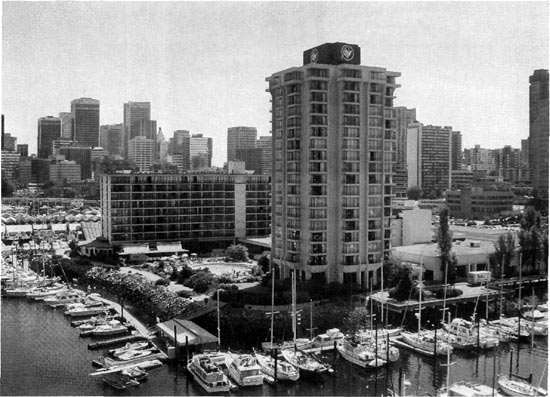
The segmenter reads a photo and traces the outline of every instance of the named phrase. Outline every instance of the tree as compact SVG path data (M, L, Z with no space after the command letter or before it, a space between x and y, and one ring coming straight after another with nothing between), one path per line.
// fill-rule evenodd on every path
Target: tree
M411 200L418 200L420 199L422 194L422 190L420 187L416 186L411 186L407 191L407 198Z
M524 213L522 220L520 221L521 229L518 235L518 238L521 251L522 267L525 265L529 267L534 271L538 268L538 264L544 251L543 234L541 228L541 222L540 213L536 211L533 207L527 207Z
M346 315L344 318L344 325L348 333L354 334L358 331L368 328L370 324L370 314L365 307L357 307Z
M3 178L1 178L1 196L4 197L9 197L13 196L14 190L15 190L13 185L7 179Z
M497 273L494 271L493 273L495 277L498 276L502 278L503 274L509 275L510 271L510 264L514 256L515 246L515 240L514 236L511 231L504 235L500 235L496 242L494 243L495 249L495 255L494 253L497 268L501 270Z
M227 248L225 253L228 258L233 261L243 262L248 261L248 250L245 246L232 244L232 245Z
M270 270L270 260L268 256L269 255L263 255L258 261L258 267L259 265L261 269L264 274L268 273Z
M439 220L439 226L437 234L437 241L440 252L441 264L441 269L443 276L442 282L449 281L446 276L448 276L448 269L451 264L451 258L450 254L452 249L452 233L449 228L449 211L448 207L444 206L440 211Z
M392 281L395 286L389 293L389 297L398 301L403 301L408 300L411 295L412 284L411 277L411 270L409 266L401 266L397 271Z

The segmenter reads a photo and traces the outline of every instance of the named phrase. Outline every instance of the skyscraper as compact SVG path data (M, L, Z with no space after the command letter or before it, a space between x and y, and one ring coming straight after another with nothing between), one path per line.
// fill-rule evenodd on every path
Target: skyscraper
M203 134L193 134L190 138L189 147L190 157L190 161L191 169L195 170L205 168L211 167L212 153L212 138L204 137Z
M100 101L95 99L87 98L80 98L72 101L71 104L71 113L72 135L74 140L85 146L96 147L99 143L99 130L100 108Z
M367 286L370 279L380 280L383 260L390 254L392 183L396 152L396 123L393 105L394 91L398 86L395 80L400 74L381 67L360 66L360 48L356 45L341 43L327 43L303 52L303 66L290 68L276 73L267 78L272 99L273 158L272 183L272 253L274 260L281 268L281 277L288 277L292 271L297 272L298 278L355 283Z
M102 125L100 128L100 146L107 151L110 155L118 155L122 156L123 154L122 135L123 137L123 128L122 124L115 124L113 125Z
M397 197L402 197L406 196L408 183L407 182L407 166L406 168L407 161L406 157L407 149L407 128L409 124L416 121L416 109L409 109L405 107L395 107L396 122L397 130L397 148L396 165L394 181L395 189L394 187L394 192Z
M272 169L271 165L272 163L272 136L260 136L257 142L257 147L262 150L262 158L261 163L262 161L261 173L265 175L271 175Z
M533 75L529 79L530 84L529 93L529 155L533 186L539 193L541 197L548 198L548 193L549 141L549 75L548 70L535 70Z
M59 117L61 121L61 137L62 139L73 140L72 132L71 117L71 112L59 112Z
M57 117L47 116L38 119L37 153L37 157L45 159L52 155L53 146L52 145L53 141L60 138L61 134L61 119Z
M257 129L254 127L249 127L240 126L236 127L232 127L228 128L227 145L227 161L244 161L244 159L238 158L236 154L237 149L252 149L256 147Z
M187 170L191 169L190 146L190 134L188 130L176 130L170 140L169 154L172 156L172 163L176 165L179 171Z
M451 187L451 143L452 127L443 127L429 125L425 126L421 123L413 123L409 125L407 133L407 161L408 183L409 187L417 186L425 190L430 191L435 194L443 192Z
M129 140L138 136L142 136L148 139L156 139L156 121L153 126L151 122L151 106L150 102L133 102L124 103L123 114L123 137L124 153L125 157L128 157L128 144Z
M460 131L451 131L451 170L460 170L462 167L462 135Z

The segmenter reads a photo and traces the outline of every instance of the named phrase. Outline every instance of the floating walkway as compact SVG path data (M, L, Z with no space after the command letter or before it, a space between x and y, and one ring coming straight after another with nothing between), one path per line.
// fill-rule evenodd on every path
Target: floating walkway
M109 305L111 305L120 317L124 317L137 332L142 336L148 339L152 339L153 332L134 317L131 313L126 310L119 304L108 300L104 298L97 298L97 299Z

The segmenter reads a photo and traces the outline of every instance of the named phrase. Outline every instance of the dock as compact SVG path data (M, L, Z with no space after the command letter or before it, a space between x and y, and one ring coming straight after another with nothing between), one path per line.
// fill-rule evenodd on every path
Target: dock
M113 308L120 317L124 317L129 324L141 335L149 339L151 335L151 331L131 314L131 313L126 310L119 304L108 300L104 298L96 298L99 300L113 307Z
M88 349L93 350L118 344L123 344L140 340L147 340L148 338L142 335L136 334L131 335L99 341L88 344Z

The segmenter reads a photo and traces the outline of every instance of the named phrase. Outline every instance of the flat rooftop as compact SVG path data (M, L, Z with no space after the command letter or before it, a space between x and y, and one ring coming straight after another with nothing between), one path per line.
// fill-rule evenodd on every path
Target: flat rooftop
M452 248L452 252L458 256L463 255L482 254L486 254L494 251L494 245L492 241L468 239L464 241L458 242L454 241ZM436 257L440 256L440 252L437 243L432 243L428 244L418 244L406 246L394 247L393 250L399 252L420 255L424 257ZM469 243L479 243L479 247L471 247Z

